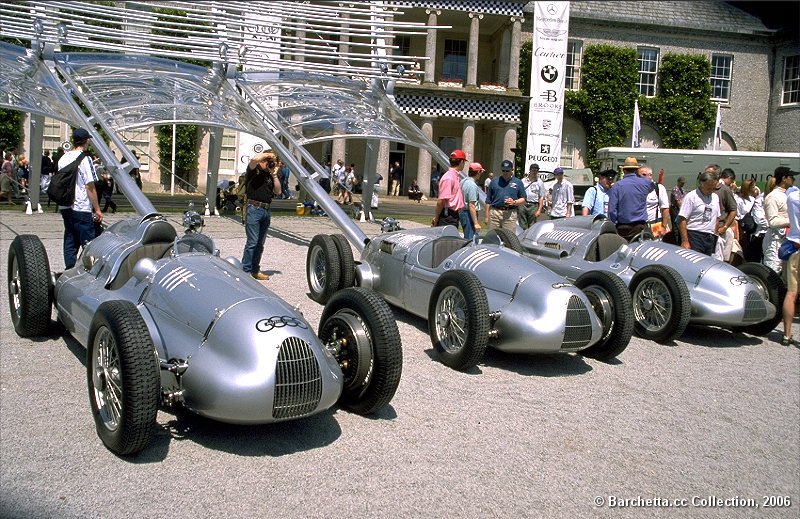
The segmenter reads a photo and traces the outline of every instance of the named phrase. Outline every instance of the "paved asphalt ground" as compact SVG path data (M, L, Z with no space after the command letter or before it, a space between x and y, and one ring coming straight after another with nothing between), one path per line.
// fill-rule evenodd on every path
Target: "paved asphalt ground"
M426 518L741 517L797 517L800 504L800 348L780 346L778 329L762 338L711 328L689 328L680 340L664 345L635 338L615 362L605 363L571 354L544 356L510 355L491 350L477 368L461 374L438 363L423 320L394 308L404 347L403 377L392 405L371 419L335 409L307 419L268 426L236 426L217 423L183 412L160 410L152 445L137 457L119 458L105 449L95 432L87 398L84 349L71 337L61 335L54 324L52 335L24 340L15 335L7 310L0 315L0 518L324 518L422 517ZM317 323L323 307L308 298L304 266L307 246L314 234L338 232L328 217L274 216L263 264L272 279L264 284L303 311L311 323ZM43 239L53 269L62 269L60 216L50 213L30 215L0 210L0 299L8 300L6 253L14 236L33 232ZM223 256L241 256L245 235L240 223L225 217L207 219L206 232L215 238ZM371 237L379 232L378 225L360 224ZM108 224L124 215L107 215ZM168 216L178 228L179 214ZM406 228L420 225L402 220Z

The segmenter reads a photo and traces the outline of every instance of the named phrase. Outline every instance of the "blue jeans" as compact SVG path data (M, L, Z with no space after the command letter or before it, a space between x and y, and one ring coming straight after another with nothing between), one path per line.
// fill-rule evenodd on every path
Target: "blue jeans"
M65 268L70 269L76 264L78 249L84 246L90 241L95 238L95 228L91 213L74 211L71 207L60 211L63 219L65 228L63 244L63 252Z
M466 207L460 211L459 215L459 219L463 230L464 238L468 239L472 239L475 235L476 231L474 227L468 207Z
M271 221L271 210L247 204L246 207L247 214L245 227L246 235L246 244L244 250L242 262L243 270L249 273L258 273L260 270L260 263L264 247L264 244Z

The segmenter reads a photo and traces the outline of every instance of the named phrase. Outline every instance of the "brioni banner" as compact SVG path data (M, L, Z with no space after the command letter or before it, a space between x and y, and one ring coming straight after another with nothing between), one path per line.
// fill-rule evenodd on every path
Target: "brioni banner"
M560 165L561 144L564 102L565 79L569 14L569 1L536 1L534 12L533 49L532 54L530 104L524 175L528 173L531 163L537 163L543 171L552 171Z

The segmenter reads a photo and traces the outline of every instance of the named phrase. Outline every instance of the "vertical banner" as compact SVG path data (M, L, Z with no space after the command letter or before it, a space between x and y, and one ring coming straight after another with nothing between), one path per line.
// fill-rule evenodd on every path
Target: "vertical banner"
M281 16L255 11L248 13L241 28L243 33L243 43L246 47L244 58L243 70L264 70L265 65L249 65L247 61L258 63L277 61L280 57L281 29ZM244 173L252 156L271 148L263 138L241 132L239 136L238 161L237 167L240 173ZM259 100L264 106L277 105L278 99L272 97ZM268 12L269 4L265 4Z
M714 132L713 142L712 146L712 150L722 149L722 141L721 118L720 107L721 103L717 103L717 111Z
M564 93L569 15L569 1L535 1L534 21L529 118L524 173L528 172L530 164L538 163L543 171L553 171L560 163L564 102Z

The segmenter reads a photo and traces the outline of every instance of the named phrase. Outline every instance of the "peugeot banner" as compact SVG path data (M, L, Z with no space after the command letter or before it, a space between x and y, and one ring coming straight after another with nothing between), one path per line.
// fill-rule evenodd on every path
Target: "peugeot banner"
M529 118L524 173L528 172L531 163L537 163L543 171L552 171L560 165L561 143L564 103L564 91L568 34L569 10L569 1L535 1L534 21Z

